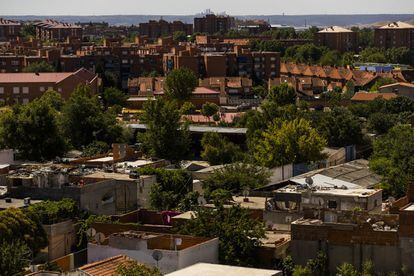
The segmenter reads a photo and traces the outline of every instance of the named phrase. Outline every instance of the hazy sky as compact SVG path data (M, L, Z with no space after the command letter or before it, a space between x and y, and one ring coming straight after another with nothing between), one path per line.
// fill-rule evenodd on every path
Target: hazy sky
M191 15L209 8L215 12L220 12L225 11L230 14L236 15L263 14L332 14L375 13L414 13L414 0L0 0L0 15L102 15L125 14L157 14Z

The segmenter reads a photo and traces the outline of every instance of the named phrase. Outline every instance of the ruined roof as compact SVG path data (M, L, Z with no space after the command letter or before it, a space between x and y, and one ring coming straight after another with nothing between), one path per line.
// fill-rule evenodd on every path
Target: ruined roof
M311 171L307 173L300 175L294 178L303 178L317 174L325 175L332 178L349 182L360 186L366 188L372 188L381 181L381 177L369 169L369 162L364 159L358 159L353 161L327 168Z
M106 259L88 264L83 266L78 269L81 271L87 273L87 275L95 276L109 276L116 275L116 270L119 265L124 264L128 262L134 260L124 255L119 255L117 256L111 257Z

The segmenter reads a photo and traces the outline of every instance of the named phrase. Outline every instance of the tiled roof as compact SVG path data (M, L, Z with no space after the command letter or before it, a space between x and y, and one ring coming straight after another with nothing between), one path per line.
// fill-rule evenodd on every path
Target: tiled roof
M404 22L399 21L397 22L393 22L387 24L379 28L382 29L409 29L414 28L414 25L409 24Z
M385 88L397 86L403 86L411 88L414 88L414 84L413 83L401 82L397 82L399 83L395 83L382 86L379 88Z
M86 81L90 81L97 76L86 69L82 68L75 72L43 73L0 73L0 83L58 83L71 76L74 75L82 80Z
M350 30L339 26L333 26L326 28L318 32L321 33L350 33L354 32Z
M17 21L11 20L0 18L0 26L17 26L21 25L21 23Z
M117 275L116 272L117 267L122 264L126 263L132 260L132 259L124 255L120 255L112 257L103 260L88 264L79 268L79 270L92 276L112 276Z
M382 98L386 100L393 99L391 98L395 98L398 96L394 93L377 93L361 92L357 92L352 98L351 100L354 101L372 101L376 99L377 98Z
M49 19L43 21L32 23L36 26L48 28L60 28L58 29L66 28L70 29L75 28L81 28L81 27L70 23L60 22L55 20Z
M220 94L220 92L204 87L196 87L192 94Z

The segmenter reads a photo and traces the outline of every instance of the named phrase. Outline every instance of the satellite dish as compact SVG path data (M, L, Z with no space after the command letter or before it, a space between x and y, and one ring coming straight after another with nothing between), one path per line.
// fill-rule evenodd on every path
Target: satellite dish
M197 200L199 206L203 206L203 205L207 204L207 203L206 199L202 196L199 196Z
M306 177L305 179L305 183L309 185L310 186L312 186L314 182L312 178L313 177Z
M101 232L97 233L94 237L95 241L99 244L102 244L105 239L105 235L102 233Z
M154 250L152 255L153 259L157 261L157 263L163 258L163 254L162 252L158 250Z
M96 234L96 230L93 228L89 228L86 232L88 237L94 237Z

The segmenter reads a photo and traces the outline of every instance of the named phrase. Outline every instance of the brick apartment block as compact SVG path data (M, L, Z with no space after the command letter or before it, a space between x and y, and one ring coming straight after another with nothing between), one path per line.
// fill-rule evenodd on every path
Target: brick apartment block
M0 102L8 104L20 103L24 104L42 96L47 90L53 90L59 93L63 99L68 99L76 87L83 84L91 87L93 93L98 93L99 83L98 76L83 68L75 72L67 73L0 73Z
M0 41L4 41L15 40L20 34L21 29L22 25L20 22L11 20L0 18Z
M230 29L234 27L234 17L232 17L225 15L216 16L215 14L206 14L204 17L194 18L194 32L202 33L213 34L220 32L221 33L225 33L229 31Z
M402 47L406 47L410 49L414 49L414 25L409 24L404 22L394 22L375 29L374 38L374 42L376 47L383 48Z
M327 47L333 50L336 50L340 52L354 51L357 49L357 45L358 38L356 33L348 29L343 28L338 26L334 26L326 28L320 31L316 34L316 44Z
M170 36L179 31L183 32L187 35L191 35L193 32L193 24L186 24L180 21L168 22L162 19L158 21L152 20L146 23L139 23L139 31L140 35L148 36L150 38L158 38L164 36Z
M35 27L36 31L36 38L43 40L47 40L64 41L69 38L73 38L82 39L82 31L83 33L82 27L73 24L60 22L53 20L49 19L42 21L32 23Z
M264 79L279 77L280 73L280 53L274 52L254 52L236 47L236 52L214 52L204 53L193 47L187 47L187 49L182 51L174 51L168 54L164 54L163 63L164 72L167 73L173 69L186 68L190 68L199 78L210 77L221 77L232 76L265 78Z

